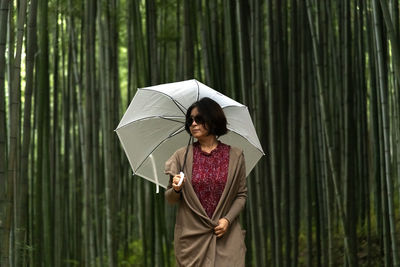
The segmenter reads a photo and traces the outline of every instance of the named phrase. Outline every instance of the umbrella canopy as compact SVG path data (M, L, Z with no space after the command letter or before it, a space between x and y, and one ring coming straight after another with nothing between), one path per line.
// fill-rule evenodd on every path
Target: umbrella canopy
M164 162L178 149L186 145L189 139L189 135L185 130L185 114L191 104L204 97L209 97L218 103L224 111L227 121L228 133L218 139L227 144L242 148L244 152L246 167L246 175L248 175L262 155L264 154L249 113L247 107L218 92L196 80L185 81L165 84L143 88L139 88L115 131L117 133L134 173L162 187L167 188L169 178L164 173Z

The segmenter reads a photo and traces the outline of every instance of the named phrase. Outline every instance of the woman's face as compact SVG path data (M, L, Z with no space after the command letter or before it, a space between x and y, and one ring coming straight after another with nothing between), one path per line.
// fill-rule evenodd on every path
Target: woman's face
M191 112L191 115L192 123L190 126L190 131L193 137L197 138L195 139L200 139L204 137L208 136L208 130L207 130L201 115L199 113L197 107L194 107Z

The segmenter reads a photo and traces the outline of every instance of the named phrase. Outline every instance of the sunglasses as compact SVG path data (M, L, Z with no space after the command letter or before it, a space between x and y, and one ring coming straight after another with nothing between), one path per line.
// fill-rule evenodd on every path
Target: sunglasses
M201 115L197 115L193 117L189 117L187 120L187 124L190 126L193 124L193 120L194 122L195 120L196 124L203 124L205 123L204 119Z

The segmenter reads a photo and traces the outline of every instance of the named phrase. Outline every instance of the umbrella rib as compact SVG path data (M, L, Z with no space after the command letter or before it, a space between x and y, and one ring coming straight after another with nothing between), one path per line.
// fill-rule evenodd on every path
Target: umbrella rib
M182 109L180 106L182 106L184 108L182 104L175 100L176 99L171 98L172 100L178 108L183 114L184 115L186 116L186 112L183 110Z
M149 156L149 155L150 155L162 144L167 140L172 137L178 134L184 130L181 129L179 129L175 131L174 132L164 139L157 145L154 147L148 155L148 156L146 156L136 169L137 170L142 166Z
M186 110L186 109L181 103L177 101L169 95L165 93L158 90L151 89L145 88L139 88L139 90L146 90L150 91L157 92L164 95L172 100L181 112L185 115L186 115L186 113L182 108Z
M237 107L235 108L247 108L248 110L247 106L244 105L239 103L239 105L232 105L234 104L224 106L224 107L221 106L222 109L231 108L231 107L233 108Z
M170 134L169 138L170 138L184 131L186 129L184 127L179 129L175 132Z
M160 118L171 121L180 123L185 124L184 122L170 118L164 117L160 117Z
M241 134L233 130L229 129L229 126L228 129L229 130L234 133L240 136L246 140L254 147L264 155L265 155L265 154L262 149L260 149L247 138Z
M199 101L199 97L200 91L199 85L197 80L195 80L197 87L197 100L195 101Z
M115 131L128 126L133 123L145 120L157 118L163 119L176 122L184 124L184 122L171 118L160 116L148 116L150 117L141 118L130 122L120 127L115 130L113 131ZM183 117L178 117L177 115L177 118L181 118Z

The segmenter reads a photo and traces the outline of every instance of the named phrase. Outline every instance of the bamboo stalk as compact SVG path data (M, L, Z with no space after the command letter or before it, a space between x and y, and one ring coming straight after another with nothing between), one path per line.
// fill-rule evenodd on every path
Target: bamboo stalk
M193 29L193 17L195 13L191 11L194 9L192 1L184 1L183 6L184 20L183 45L184 43L183 51L184 49L183 56L183 78L186 80L194 77L194 52Z
M7 140L7 132L6 109L5 86L5 55L6 47L7 27L8 13L9 1L1 1L0 4L0 130L0 201L0 218L6 218L6 214L10 204L7 197L7 167L8 163ZM9 229L6 228L5 221L1 220L0 225L0 266L6 266L9 264L8 241ZM7 242L3 242L4 239Z
M392 179L390 174L389 135L389 124L387 110L387 86L384 81L383 58L381 43L382 38L378 18L378 5L377 0L373 0L373 5L375 33L375 41L377 49L377 54L379 82L379 89L380 101L382 113L382 124L384 151L384 174L386 183L387 191L388 211L389 221L391 240L391 245L392 257L394 266L399 266L398 257L398 251L396 239L395 220L394 214L393 199L393 188ZM385 11L385 6L381 1L381 6L383 10L384 14L385 21L386 21L385 14L388 15ZM391 44L396 47L396 42ZM389 36L391 30L389 28Z
M6 185L7 195L7 202L9 201L10 205L5 211L5 224L4 228L8 233L2 241L7 252L10 256L11 264L14 264L13 258L14 244L14 232L11 236L11 224L15 225L16 215L15 210L17 202L17 198L14 192L20 180L20 174L18 170L20 163L19 146L20 148L20 127L19 120L20 116L21 94L20 90L21 68L21 59L24 31L25 25L27 2L22 0L17 21L17 41L14 61L13 72L16 74L12 76L13 79L11 83L10 96L10 133L8 163L7 186ZM11 246L11 254L8 253L9 246ZM11 239L11 245L9 242Z
M26 76L25 98L24 107L24 118L23 139L21 157L21 178L18 190L20 190L18 194L17 209L16 227L18 230L16 236L16 243L20 245L20 249L16 251L16 266L27 265L27 251L24 249L28 242L26 233L28 228L27 220L29 211L28 198L28 164L31 142L31 116L32 94L34 83L33 75L34 73L34 63L35 61L34 56L36 52L36 24L37 6L38 2L36 0L32 0L29 7L27 29L27 46L26 67L27 65Z
M383 17L387 29L387 33L389 37L391 43L391 47L392 57L394 65L394 69L397 77L400 77L400 42L399 37L396 32L396 27L391 18L389 10L388 2L383 0L380 0L380 6L383 13ZM373 1L374 10L378 8L378 4L374 2Z

